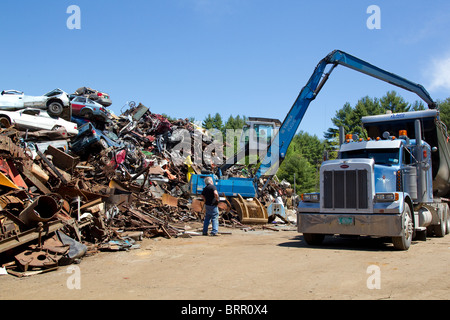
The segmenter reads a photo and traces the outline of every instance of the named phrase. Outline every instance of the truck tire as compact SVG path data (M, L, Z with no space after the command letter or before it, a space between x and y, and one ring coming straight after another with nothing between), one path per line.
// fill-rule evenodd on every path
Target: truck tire
M324 234L317 234L303 233L303 237L307 244L312 245L318 245L322 244L323 241L325 236Z
M434 225L433 228L434 233L436 237L444 237L446 233L447 225L447 214L446 210L439 209L440 214L440 221L439 225Z
M395 249L404 251L409 249L412 240L413 234L413 227L414 229L411 211L409 205L405 204L404 209L402 215L402 229L401 236L397 237L392 237L392 241Z

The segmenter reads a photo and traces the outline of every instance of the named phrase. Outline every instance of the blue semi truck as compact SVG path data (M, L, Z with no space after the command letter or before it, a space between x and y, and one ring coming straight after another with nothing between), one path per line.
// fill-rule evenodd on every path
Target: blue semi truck
M362 122L368 134L368 139L362 139L349 134L340 146L338 159L323 162L320 172L320 193L304 194L297 209L298 221L298 231L302 233L306 242L312 245L320 244L326 235L346 235L384 237L390 237L395 248L401 250L408 250L414 237L424 239L427 233L442 237L450 231L449 197L450 187L450 165L449 138L446 127L440 120L438 109L363 117Z

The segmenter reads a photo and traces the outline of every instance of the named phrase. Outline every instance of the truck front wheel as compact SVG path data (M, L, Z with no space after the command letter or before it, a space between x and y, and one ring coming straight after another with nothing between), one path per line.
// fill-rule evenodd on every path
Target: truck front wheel
M319 245L323 242L325 235L323 234L317 234L303 233L303 237L307 244L312 245Z
M405 207L402 214L402 229L401 236L392 238L392 241L395 249L400 250L408 250L411 244L413 233L413 222L412 217L411 210L408 204L405 204L404 207Z

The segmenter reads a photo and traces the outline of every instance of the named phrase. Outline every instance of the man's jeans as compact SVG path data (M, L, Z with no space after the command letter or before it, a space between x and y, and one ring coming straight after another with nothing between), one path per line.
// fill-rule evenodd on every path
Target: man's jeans
M209 223L212 222L212 228L211 235L216 235L218 232L218 224L219 224L218 220L219 216L219 211L217 206L213 206L205 205L206 211L203 228L203 234L206 235L208 231Z

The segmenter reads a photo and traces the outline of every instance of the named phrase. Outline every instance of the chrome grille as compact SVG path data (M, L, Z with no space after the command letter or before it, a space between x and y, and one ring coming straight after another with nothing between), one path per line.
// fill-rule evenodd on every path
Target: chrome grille
M367 170L333 170L333 171L324 171L323 189L324 193L323 203L323 207L329 209L368 209L368 174Z

